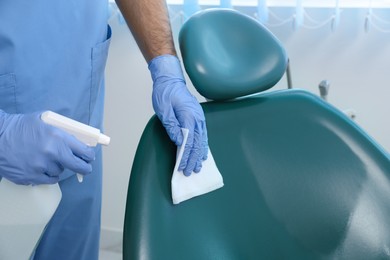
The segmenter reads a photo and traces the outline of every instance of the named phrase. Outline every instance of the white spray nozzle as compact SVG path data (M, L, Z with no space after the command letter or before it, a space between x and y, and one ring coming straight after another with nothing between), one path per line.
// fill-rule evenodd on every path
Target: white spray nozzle
M102 134L100 134L98 139L98 143L103 145L107 145L105 146L109 145L110 141L110 137L106 135Z

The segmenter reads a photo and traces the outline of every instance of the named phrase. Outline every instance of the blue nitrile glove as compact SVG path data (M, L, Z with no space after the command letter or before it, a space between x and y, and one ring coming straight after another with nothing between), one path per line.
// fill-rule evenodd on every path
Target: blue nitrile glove
M202 108L196 98L188 91L179 61L177 57L172 55L163 55L152 59L149 63L149 69L151 73L153 82L153 93L152 95L153 107L158 117L164 126L171 140L178 146L182 145L183 139L181 128L185 128L189 129L189 133L182 159L179 166L179 171L183 170L184 174L188 177L193 172L199 172L202 166L202 161L207 159L208 148L206 122Z
M23 114L8 114L0 110L0 176L5 178L17 184L27 185L32 184L52 184L58 182L59 176L65 168L85 175L92 171L92 167L89 162L93 161L95 157L94 150L79 141L74 137L63 131L47 124L42 121L40 117L41 113Z

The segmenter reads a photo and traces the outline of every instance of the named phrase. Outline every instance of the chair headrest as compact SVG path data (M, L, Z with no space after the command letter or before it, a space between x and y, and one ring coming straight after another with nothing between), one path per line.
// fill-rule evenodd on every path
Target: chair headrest
M197 13L188 19L181 29L179 35L180 49L186 71L198 92L207 99L218 100L230 99L260 92L269 89L279 81L285 72L287 64L287 56L285 50L279 40L267 29L256 20L235 10L225 9L209 9Z

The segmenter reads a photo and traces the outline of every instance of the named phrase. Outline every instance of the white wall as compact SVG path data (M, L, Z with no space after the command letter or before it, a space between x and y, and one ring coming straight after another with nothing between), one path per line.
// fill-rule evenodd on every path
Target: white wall
M113 36L110 49L106 72L106 91L105 114L105 133L111 137L111 142L108 147L104 147L103 178L102 239L111 240L117 240L121 235L123 224L128 183L132 162L139 139L148 120L153 114L151 102L151 92L152 84L146 63L129 31L125 25L119 24L117 19L112 19L110 22L113 32Z
M278 27L269 27L284 44L291 60L293 87L306 89L317 94L319 82L325 78L331 82L329 101L341 110L354 109L357 114L356 121L387 150L390 151L390 118L388 114L390 110L390 34L379 32L373 28L367 33L364 30L365 9L346 9L342 11L340 25L333 33L329 25L313 30L302 28L294 32L291 23ZM103 236L115 235L116 239L120 239L123 223L127 189L132 162L139 139L143 129L153 112L151 104L151 81L147 66L126 26L113 17L110 21L113 31L113 36L106 74L107 89L106 95L105 132L112 137L112 143L104 151L104 174L102 222ZM308 13L319 20L329 17L333 11L329 9L309 9ZM283 18L292 14L293 9L279 8L272 10ZM175 40L181 23L180 19L173 21ZM287 88L286 80L284 77L274 89ZM252 14L255 10L246 8L240 10ZM379 10L380 14L389 14L389 10ZM204 100L196 94L202 102ZM190 90L195 91L191 85Z

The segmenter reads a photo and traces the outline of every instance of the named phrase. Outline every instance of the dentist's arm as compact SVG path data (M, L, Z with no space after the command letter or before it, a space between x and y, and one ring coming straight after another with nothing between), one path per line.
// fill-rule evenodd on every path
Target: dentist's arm
M147 62L158 56L166 54L177 55L174 47L169 19L166 4L164 0L116 0L117 4L121 11L141 51Z
M202 165L202 161L207 158L208 147L206 123L203 111L199 103L193 95L187 89L180 63L177 57L173 41L168 13L166 4L164 0L116 0L117 4L121 11L145 59L148 63L153 81L153 91L152 98L154 110L164 126L171 140L177 145L181 145L183 141L183 137L180 128L189 128L189 134L182 160L178 170L183 170L185 175L189 175L193 172L199 172Z

